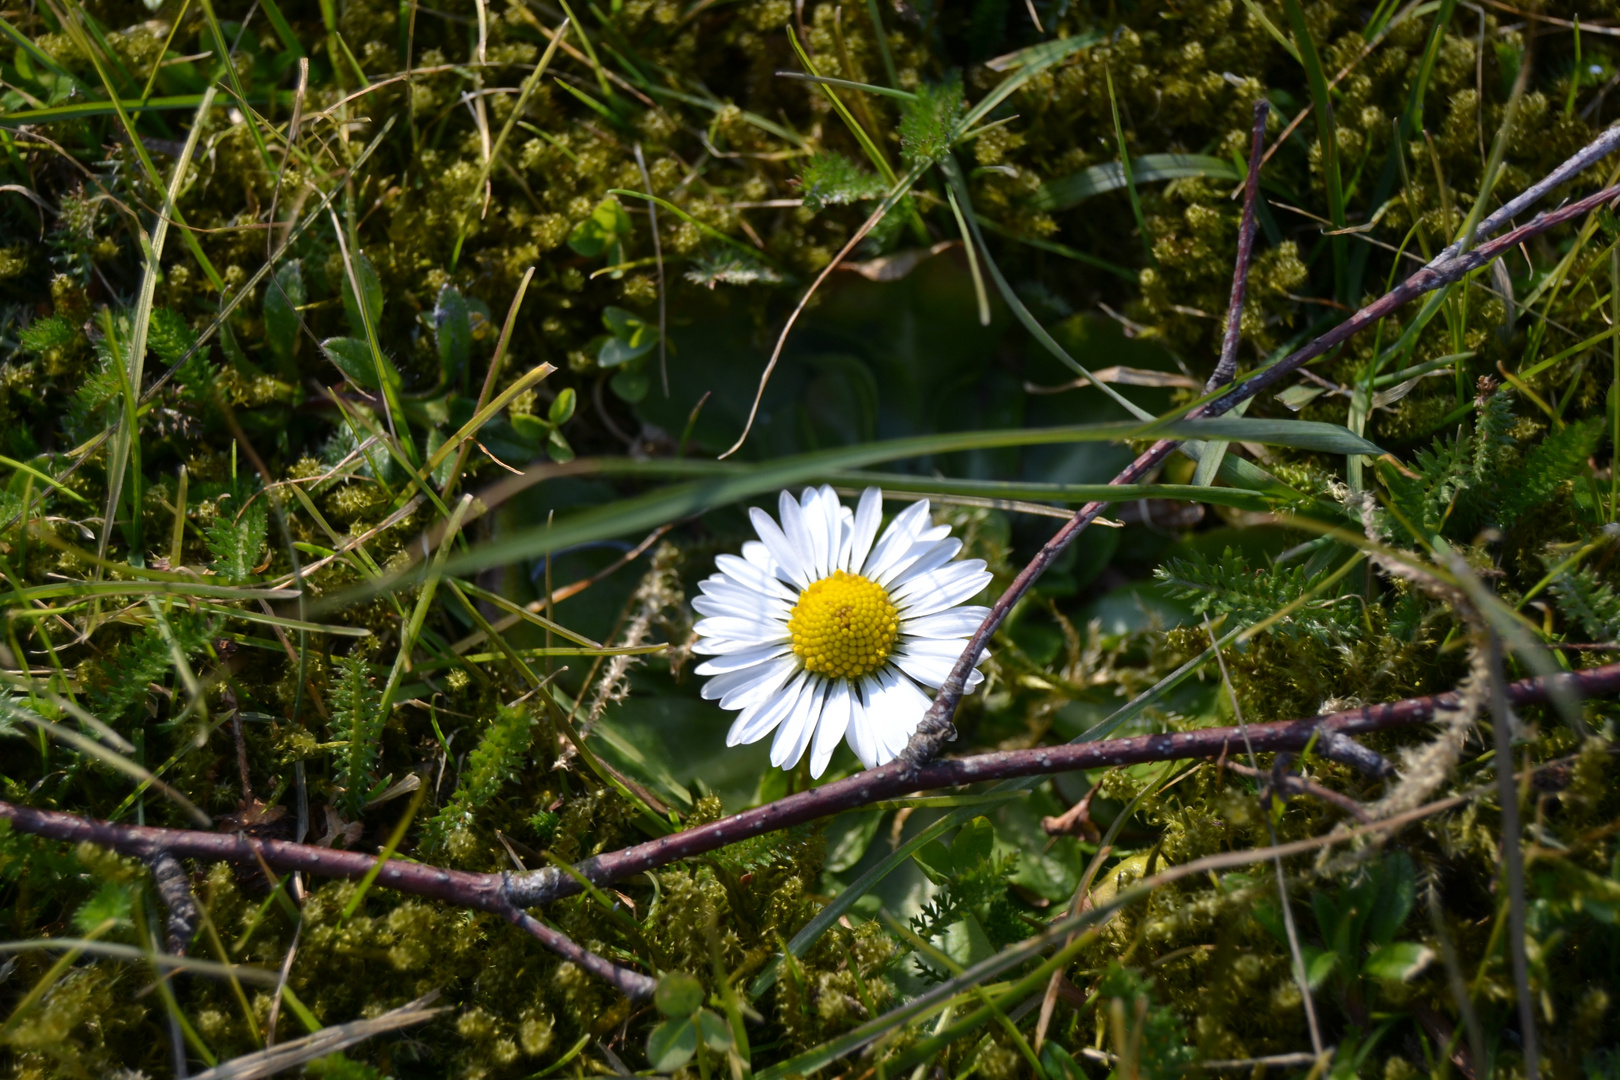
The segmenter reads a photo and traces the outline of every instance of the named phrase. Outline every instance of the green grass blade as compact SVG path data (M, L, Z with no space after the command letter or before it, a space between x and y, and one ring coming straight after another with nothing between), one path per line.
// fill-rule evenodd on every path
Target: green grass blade
M622 536L817 477L829 471L958 450L1146 438L1221 438L1319 450L1323 452L1382 454L1383 450L1337 425L1298 421L1225 418L1217 420L1087 425L1046 429L967 432L917 437L839 448L786 458L726 475L634 496L609 506L580 512L551 527L520 529L447 560L443 572L463 577L487 567L532 558L576 544ZM421 579L421 566L317 602L311 613L324 613Z
M969 192L959 167L952 156L947 156L940 166L957 197L961 201L973 238L978 244L997 289L1022 324L1046 349L1131 414L1145 421L1151 415L1108 384L1097 380L1087 368L1069 354L1045 329L1023 303L991 257L979 231Z
M1340 171L1335 124L1327 77L1298 0L1284 0L1284 5L1297 46L1299 59L1306 73L1317 121L1318 140L1322 155L1322 170L1327 186L1329 216L1335 230L1342 230L1346 224L1344 200ZM1342 293L1348 283L1348 254L1344 235L1329 237L1334 261L1336 291ZM1349 302L1341 295L1341 302Z
M1123 162L1105 162L1072 174L1046 181L1029 201L1035 209L1045 211L1068 209L1093 196L1126 187L1127 179ZM1130 161L1131 175L1137 184L1199 177L1234 182L1242 179L1237 168L1228 160L1201 154L1161 153L1143 155Z
M1037 75L1063 61L1072 55L1104 40L1104 35L1094 30L1082 34L1038 44L989 62L986 66L997 72L1012 70L1014 74L1005 79L981 101L968 109L955 125L953 140L976 127L998 106Z
M1145 255L1150 266L1158 266L1153 250L1152 238L1147 226L1134 179L1129 151L1121 121L1117 98L1112 82L1111 71L1106 65L1104 69L1121 172L1131 208L1138 228Z

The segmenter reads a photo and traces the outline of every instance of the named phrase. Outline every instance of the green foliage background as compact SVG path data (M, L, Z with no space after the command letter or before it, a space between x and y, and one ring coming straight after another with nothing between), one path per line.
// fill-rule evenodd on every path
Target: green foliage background
M647 530L621 526L637 498L695 473L744 430L757 384L793 305L889 192L894 207L815 295L789 340L729 475L818 450L939 434L938 452L883 464L885 488L922 493L997 575L993 594L1053 531L1056 521L985 499L1083 501L1036 485L1106 483L1129 447L1077 442L957 449L949 436L1122 419L1019 323L1017 304L1090 370L1125 369L1116 386L1150 413L1187 403L1213 369L1231 280L1251 104L1271 102L1262 228L1243 324L1242 371L1327 328L1457 235L1487 184L1486 209L1526 187L1616 118L1615 5L215 0L14 4L0 11L0 573L6 585L0 776L5 799L133 823L220 828L376 851L408 816L401 854L488 872L574 861L797 791L811 781L769 770L763 746L725 750L726 716L697 698L686 601L715 556L748 535L743 501ZM1365 559L1363 536L1426 564L1463 565L1547 644L1596 646L1550 654L1568 668L1615 661L1618 224L1607 213L1541 238L1447 294L1422 323L1415 305L1314 364L1312 378L1254 402L1249 416L1344 423L1392 453L1376 462L1325 453L1233 446L1273 474L1259 495L1222 487L1209 504L1122 503L1117 528L1094 528L1041 579L994 642L953 752L1070 740L1135 702L1123 734L1233 722L1219 670L1147 693L1219 632L1274 621L1223 655L1251 723L1458 685L1473 667L1479 629L1454 602ZM1046 780L1027 795L979 810L928 803L845 814L824 825L738 844L541 913L592 951L649 973L689 972L728 1020L687 1071L797 1069L796 1060L996 950L1014 945L1077 899L1097 832L1051 838L1040 826L1091 790L1092 821L1116 827L1091 896L1098 903L1157 867L1323 833L1345 819L1317 799L1263 803L1256 782L1213 764L1160 766ZM204 919L191 955L277 971L292 956L285 991L184 974L153 988L152 967L11 946L0 971L0 1062L10 1076L170 1075L176 1038L194 1069L436 990L449 1009L425 1025L310 1066L325 1076L502 1077L646 1068L659 1019L498 920L354 884L285 881L246 868L191 866ZM1337 859L1288 863L1304 959L1335 1077L1524 1073L1491 795ZM1273 876L1187 879L1120 913L1065 971L1078 993L1061 999L1036 1052L1040 998L996 1001L1005 1022L971 1026L919 1061L933 1024L898 1026L855 1070L929 1064L933 1075L1178 1075L1190 1063L1292 1053L1311 1047ZM1526 789L1531 985L1543 1068L1560 1078L1620 1071L1620 849L1612 755L1614 705L1588 702L1575 718L1533 708L1519 749L1528 763L1558 763ZM158 948L162 920L146 867L85 847L0 832L0 915L15 942L70 938ZM1489 734L1463 732L1449 760L1426 756L1430 733L1378 736L1418 799L1474 790L1495 775ZM823 907L902 843L948 824L799 955L760 975ZM1370 805L1397 790L1309 755L1315 782ZM421 535L451 529L443 576L386 589L387 575L418 565ZM67 739L81 730L163 779L175 798ZM955 125L999 86L1017 87L964 138ZM804 67L890 93L777 77ZM513 469L551 461L541 484L500 489ZM178 179L161 259L151 260L155 220ZM1312 64L1331 85L1331 124L1313 102ZM806 478L857 488L874 479L830 467ZM954 168L972 201L954 214L945 177ZM536 66L564 16L573 21L543 73ZM1020 50L1070 38L1044 67ZM973 220L987 235L970 263L961 233ZM552 551L544 528L591 538Z

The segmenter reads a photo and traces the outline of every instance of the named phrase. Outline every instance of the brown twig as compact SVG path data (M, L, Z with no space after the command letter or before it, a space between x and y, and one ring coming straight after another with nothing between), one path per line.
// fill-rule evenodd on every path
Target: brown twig
M1552 212L1546 213L1494 240L1463 252L1461 240L1454 243L1392 290L1307 345L1232 387L1227 393L1186 413L1185 419L1216 418L1281 381L1303 365L1323 355L1417 297L1456 282L1533 237L1590 212L1620 196L1620 186L1606 188ZM1014 579L972 636L900 758L913 769L937 756L944 743L955 738L953 717L978 658L1011 609L1060 554L1107 506L1101 501L1082 506ZM1620 145L1620 127L1607 132L1532 187L1478 224L1476 239L1493 234L1537 197ZM1178 440L1160 440L1126 467L1110 484L1131 484L1145 480L1180 444Z
M1238 775L1268 781L1266 791L1276 788L1285 794L1307 795L1329 803L1343 810L1362 823L1372 820L1364 805L1354 799L1339 792L1335 792L1308 778L1292 772L1280 772L1253 768L1234 761L1228 761L1224 767Z
M602 885L702 854L748 838L917 791L953 787L971 783L1121 765L1215 757L1242 740L1238 728L1225 727L993 753L934 762L911 772L898 763L874 769L676 834L583 861L574 868L580 878ZM0 816L16 831L72 843L87 842L145 860L164 850L178 858L266 865L280 871L356 880L370 872L378 860L372 855L244 835L118 824L0 801ZM576 894L583 888L576 876L551 868L518 873L470 873L392 858L376 874L375 885L500 915L576 962L622 987L642 987L652 981L593 956L560 934L524 916L521 909ZM1301 751L1315 739L1319 751L1326 733L1344 737L1423 724L1440 708L1456 705L1456 693L1449 692L1304 719L1248 725L1249 740L1256 752ZM1518 705L1546 702L1554 689L1588 698L1620 692L1619 663L1583 671L1523 680L1504 687L1506 701Z
M1227 320L1219 362L1206 387L1206 394L1229 383L1235 374L1247 280L1249 275L1257 226L1256 210L1266 122L1270 107L1266 99L1262 98L1254 104L1254 118L1243 205Z

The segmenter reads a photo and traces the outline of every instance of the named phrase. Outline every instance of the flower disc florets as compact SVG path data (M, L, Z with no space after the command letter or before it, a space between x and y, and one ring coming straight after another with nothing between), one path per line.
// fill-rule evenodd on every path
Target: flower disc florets
M818 580L802 591L788 621L794 653L801 659L805 670L832 678L855 679L877 670L887 660L899 634L899 611L882 587L860 575L835 570L831 576Z

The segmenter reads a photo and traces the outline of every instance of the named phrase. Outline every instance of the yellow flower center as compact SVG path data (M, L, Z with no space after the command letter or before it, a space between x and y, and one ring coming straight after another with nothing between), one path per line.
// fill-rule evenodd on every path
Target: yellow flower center
M831 678L856 679L877 670L886 660L898 637L898 610L881 586L859 575L837 570L831 576L813 583L801 593L788 621L794 651L808 671Z

